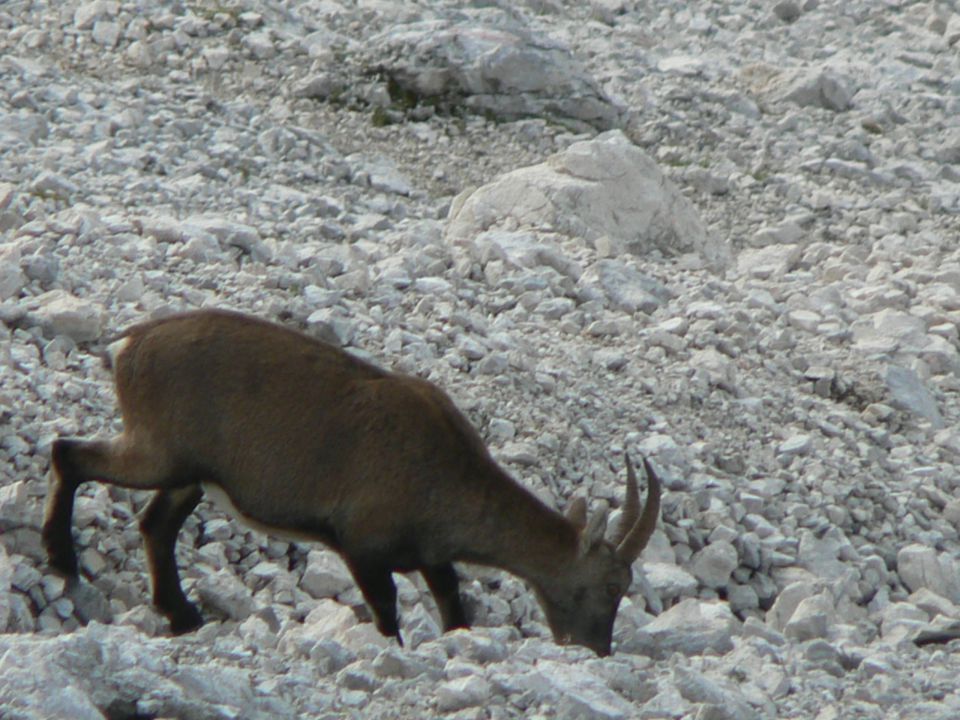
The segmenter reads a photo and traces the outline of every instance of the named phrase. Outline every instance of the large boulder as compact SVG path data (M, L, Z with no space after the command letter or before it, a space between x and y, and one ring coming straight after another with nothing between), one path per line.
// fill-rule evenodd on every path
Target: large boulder
M711 267L723 267L729 260L729 251L722 242L709 237L694 207L662 172L653 159L617 129L587 141L578 142L540 164L513 171L457 200L452 207L447 232L451 241L470 241L479 234L490 229L529 229L556 233L583 240L592 245L620 246L628 252L639 255L657 252L667 257L696 252Z
M393 88L406 102L440 104L506 120L528 117L548 117L581 128L609 129L620 123L624 110L611 101L582 65L567 48L552 39L532 33L518 25L496 27L469 22L432 20L400 25L370 39L364 50L365 64L386 76Z

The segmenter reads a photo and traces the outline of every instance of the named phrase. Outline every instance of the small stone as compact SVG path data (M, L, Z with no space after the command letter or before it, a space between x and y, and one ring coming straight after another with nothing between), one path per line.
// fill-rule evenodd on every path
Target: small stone
M706 652L725 653L733 649L733 637L739 633L739 623L732 613L727 603L703 601L695 598L687 598L668 609L631 635L620 640L622 651L645 654L653 658L667 658L677 652L687 655L698 655Z
M930 618L926 612L913 604L905 602L898 602L889 604L883 611L880 627L881 635L887 640L895 640L900 638L911 637L928 625Z
M102 333L105 317L104 308L93 301L75 297L59 290L54 290L38 297L32 302L36 305L32 315L50 336L65 335L77 342L87 342L99 338Z
M78 192L79 188L75 183L60 175L49 171L43 171L29 186L30 191L38 195L60 199L66 199L72 196Z
M767 614L766 623L775 630L782 632L792 617L801 602L815 593L816 589L811 583L804 581L797 581L786 586L777 596L773 605Z
M460 658L474 663L485 664L499 662L507 658L509 654L509 650L506 644L495 638L482 634L484 630L479 628L472 630L457 630L444 634L440 640L448 656L455 658Z
M958 583L957 573L953 560L945 554L942 559L934 548L918 544L912 544L901 549L897 555L897 571L904 584L912 593L925 588L940 596L955 602L960 594L960 583Z
M787 637L800 641L826 637L835 617L835 609L833 601L828 592L823 592L804 599L799 604L784 628L784 633Z
M691 565L692 572L703 585L712 588L720 588L726 586L734 569L739 565L739 557L736 549L731 543L724 541L712 543L696 553L693 557Z
M802 247L798 244L777 244L757 249L745 249L741 251L737 259L737 267L740 273L761 280L779 278L793 269L802 257Z
M690 702L700 704L701 711L696 714L696 718L716 718L716 720L731 720L735 718L745 720L756 720L757 714L750 706L746 699L731 685L717 681L691 668L686 668L678 664L672 668L674 682L682 697Z
M243 620L254 611L254 602L249 590L244 584L234 573L232 569L223 569L204 576L197 582L196 587L199 596L204 606L211 608L234 620Z
M74 12L73 19L75 27L80 30L88 30L92 28L97 20L101 18L115 16L119 8L119 3L114 0L94 0L90 2L85 2L78 5Z
M818 313L807 310L796 310L789 312L787 318L789 323L793 326L797 328L811 333L816 331L818 326L821 322L822 318Z
M492 687L485 678L474 675L470 675L442 683L436 688L435 693L437 708L442 713L452 712L489 703Z
M528 443L518 442L511 442L504 445L498 455L501 459L505 462L527 467L537 465L539 461L536 448Z
M294 86L293 91L294 96L298 97L316 99L327 99L332 95L342 90L342 84L333 74L327 73L321 73L305 78Z
M265 31L255 32L243 36L242 43L251 53L257 60L267 60L273 57L276 53L276 48L269 32Z
M366 661L358 661L343 669L337 674L336 681L338 686L350 690L362 691L368 693L372 692L380 686L381 682L369 669Z
M335 597L353 586L353 580L347 568L341 559L333 552L325 550L310 550L307 559L307 566L300 584L302 588L316 598L324 598Z
M382 650L373 661L371 666L375 674L384 678L415 678L422 675L426 672L426 664L395 648L389 647Z
M787 439L778 446L777 451L779 455L787 457L801 456L809 454L813 446L813 440L811 436L805 435L798 435Z
M11 617L13 605L12 592L12 586L14 571L12 562L2 544L0 544L0 633L6 632Z
M506 372L509 367L509 358L503 353L495 352L487 355L477 363L476 369L479 374L486 375L500 375Z
M248 254L255 260L265 262L271 258L271 251L263 241L259 232L255 227L214 216L195 216L187 220L185 224L196 227L213 235L221 244L236 247Z
M27 278L21 270L21 255L19 249L16 245L0 246L0 302L17 296L27 283Z
M811 106L820 107L837 112L845 111L851 104L854 92L853 85L850 79L828 70L809 69L797 74L779 98L803 106Z
M689 572L675 565L657 562L645 562L643 569L648 582L657 594L665 600L670 600L682 597L694 597L697 589L697 578Z
M890 404L896 407L917 415L930 421L934 428L941 428L945 425L937 402L921 378L912 369L892 364L887 366L884 377L890 397Z
M560 696L559 704L566 709L562 716L603 720L624 720L634 716L635 708L621 696L610 688L605 682L582 665L562 663L550 660L542 660L537 663L537 672Z
M27 503L28 492L26 481L19 480L5 485L0 485L0 532L14 529L24 526L26 519L24 515L24 509Z
M907 600L912 604L924 611L931 617L941 615L945 617L956 618L960 617L960 608L955 604L946 598L934 592L928 588L922 587L910 595Z
M120 27L118 23L106 20L97 20L94 25L92 32L92 37L95 42L105 48L112 49L116 46L120 36Z

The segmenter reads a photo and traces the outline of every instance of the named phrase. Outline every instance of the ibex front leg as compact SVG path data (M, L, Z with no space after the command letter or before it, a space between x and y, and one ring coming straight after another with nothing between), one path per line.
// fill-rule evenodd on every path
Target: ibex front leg
M376 562L356 561L348 558L348 565L373 615L376 626L383 636L394 637L402 647L403 643L400 634L396 603L397 599L397 591L389 568Z
M202 615L193 604L188 601L182 589L176 562L175 551L178 534L183 523L202 498L203 492L198 484L171 490L162 490L157 493L147 508L140 522L140 526L144 541L150 571L154 605L169 618L171 631L176 635L196 629L203 623Z
M459 579L455 569L451 563L421 568L421 574L425 579L433 596L440 614L444 632L457 628L468 628L469 624L463 608L459 591Z

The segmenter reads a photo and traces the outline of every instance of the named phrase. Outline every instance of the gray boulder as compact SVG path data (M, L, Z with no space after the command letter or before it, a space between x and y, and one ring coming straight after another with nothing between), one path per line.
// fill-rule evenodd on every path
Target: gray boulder
M528 117L551 117L580 129L608 129L619 124L623 110L612 102L576 58L562 44L541 35L536 35L519 26L495 27L445 20L432 20L401 25L371 38L364 49L365 63L386 76L394 95L408 103L422 101L445 104L479 114L491 114L502 121Z
M467 241L489 229L531 229L556 232L594 244L603 239L612 239L633 254L646 255L656 251L668 257L697 252L709 266L722 267L729 261L729 251L723 243L709 237L693 206L661 171L653 159L617 129L587 141L578 142L540 164L513 171L457 200L451 209L447 233L452 241Z

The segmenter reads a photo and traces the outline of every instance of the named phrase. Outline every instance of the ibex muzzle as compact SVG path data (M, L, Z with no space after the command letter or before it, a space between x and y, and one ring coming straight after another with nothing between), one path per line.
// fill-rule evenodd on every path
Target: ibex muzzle
M660 483L645 458L649 497L641 513L635 475L627 457L628 486L621 529L612 540L604 540L605 515L587 521L585 502L576 500L565 517L544 505L496 465L477 433L444 392L425 380L389 372L298 332L232 312L206 310L140 324L126 331L115 345L113 365L125 432L110 440L59 439L54 443L43 539L51 565L70 576L78 571L70 526L75 492L80 483L93 480L135 489L158 491L141 519L156 606L169 618L173 633L187 632L203 623L200 613L182 592L174 551L179 530L208 487L251 525L282 535L323 542L342 555L371 609L380 632L400 639L392 572L420 571L435 598L445 630L466 626L454 560L499 567L527 580L537 592L556 641L585 645L601 655L609 654L616 608L631 582L631 565L653 532L659 512Z

